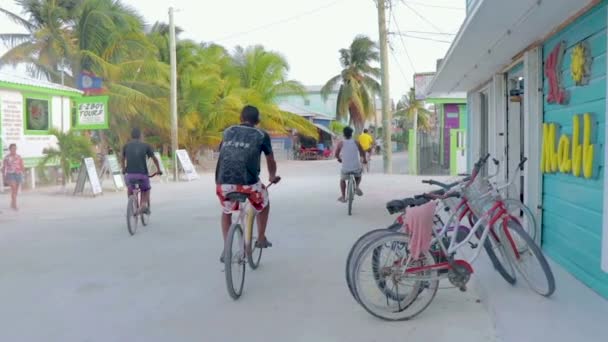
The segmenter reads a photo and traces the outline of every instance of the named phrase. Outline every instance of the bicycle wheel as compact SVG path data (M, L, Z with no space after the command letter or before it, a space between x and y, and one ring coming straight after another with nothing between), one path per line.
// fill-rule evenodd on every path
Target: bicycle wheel
M439 283L437 271L426 269L414 274L405 274L406 268L415 267L430 266L435 264L433 257L428 251L419 260L406 265L402 262L409 256L409 251L406 247L401 250L400 246L407 246L409 239L404 233L390 233L369 244L360 254L356 262L354 278L354 290L363 308L374 316L385 320L394 321L411 319L425 310L435 297ZM381 266L379 273L386 284L385 289L380 289L374 271L367 266L376 263ZM382 247L384 256L379 260L374 261L374 252L378 247ZM387 289L396 294L396 298L392 298L387 295ZM387 244L391 248L384 248Z
M141 221L143 226L147 226L149 224L150 218L150 214L148 213L143 212L139 215L141 216ZM149 206L151 205L149 204L148 204Z
M138 225L138 219L137 215L139 208L135 196L131 195L128 200L126 217L128 230L129 233L132 237L136 233Z
M528 207L520 201L515 199L506 199L504 201L505 207L510 215L518 221L525 232L531 237L533 241L536 241L537 231L538 233L538 228L535 217L529 207ZM516 241L518 248L525 248L525 242Z
M347 186L348 200L348 216L352 215L352 207L354 199L355 191L354 186L355 188L355 183L354 176L350 175L349 178Z
M351 248L347 257L345 271L346 281L350 292L354 299L358 301L353 289L353 283L352 276L354 272L354 262L361 251L368 243L373 241L377 236L387 232L393 232L398 230L402 225L395 223L387 228L377 229L368 232L358 238Z
M228 292L231 297L236 300L241 296L244 284L246 263L244 249L243 231L240 225L236 224L230 228L227 236L224 249L224 260L226 283Z
M512 285L516 284L516 276L514 268L506 254L505 247L498 238L494 231L489 233L486 239L483 243L483 246L494 268L506 282ZM485 228L483 225L478 228L475 234L479 240ZM476 216L471 213L469 217L472 228L477 220Z
M501 237L509 246L506 248L507 254L519 272L533 290L542 296L549 297L555 292L555 279L550 267L545 257L540 248L523 229L518 221L510 217L504 219L500 231ZM519 245L515 242L525 243L525 247L521 251Z
M255 211L252 207L249 207L247 218L247 231L249 244L248 248L247 259L250 267L254 270L258 268L260 263L261 258L263 249L256 246L258 236L256 228L254 224L255 218L257 215Z

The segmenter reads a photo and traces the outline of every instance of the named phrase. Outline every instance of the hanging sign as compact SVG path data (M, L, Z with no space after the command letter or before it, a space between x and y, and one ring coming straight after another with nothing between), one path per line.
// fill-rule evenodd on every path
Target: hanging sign
M88 181L92 191L93 195L101 194L103 192L93 158L84 158L81 164L74 194L75 195L79 193L84 193L85 186Z
M177 158L185 175L187 180L190 181L200 178L199 177L197 173L186 150L177 150L176 152Z
M108 99L108 96L88 96L76 99L76 114L75 118L74 129L83 130L103 130L109 128Z

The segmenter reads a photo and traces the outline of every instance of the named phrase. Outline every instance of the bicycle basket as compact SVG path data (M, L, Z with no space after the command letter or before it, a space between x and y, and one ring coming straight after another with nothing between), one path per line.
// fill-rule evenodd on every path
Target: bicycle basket
M477 217L481 217L484 213L488 211L493 203L502 198L487 178L477 177L472 183L462 189L462 194L467 200L470 208Z

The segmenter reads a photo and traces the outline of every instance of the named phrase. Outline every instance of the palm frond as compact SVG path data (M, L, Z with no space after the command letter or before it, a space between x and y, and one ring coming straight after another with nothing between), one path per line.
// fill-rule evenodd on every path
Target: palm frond
M22 17L2 7L0 7L0 12L1 12L7 16L10 20L19 25L24 27L25 28L29 31L33 31L35 28L35 26L29 22L29 21Z
M327 100L330 94L334 92L334 90L338 84L342 81L342 75L338 75L333 77L329 80L326 83L321 89L321 95L324 101L328 101Z

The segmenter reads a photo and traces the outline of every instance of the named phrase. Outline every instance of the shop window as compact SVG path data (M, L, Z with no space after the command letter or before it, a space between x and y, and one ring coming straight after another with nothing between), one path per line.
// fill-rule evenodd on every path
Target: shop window
M25 103L24 114L25 124L24 124L26 133L33 134L45 134L49 132L51 119L51 103L50 98L36 97L31 97L25 96Z

